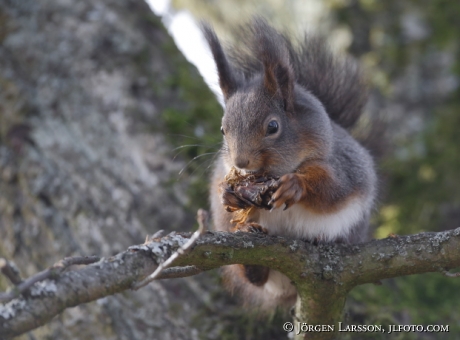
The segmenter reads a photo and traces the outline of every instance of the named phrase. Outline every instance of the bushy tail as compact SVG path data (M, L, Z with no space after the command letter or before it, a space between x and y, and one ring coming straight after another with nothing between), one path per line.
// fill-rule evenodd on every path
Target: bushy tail
M234 69L240 72L245 78L249 78L263 71L263 66L259 58L260 54L259 47L262 39L260 32L264 32L264 36L270 38L271 48L275 50L283 50L282 53L287 50L289 54L289 62L292 68L296 82L312 93L321 101L330 117L334 121L345 128L353 127L361 115L368 96L368 90L363 75L356 63L345 57L336 57L330 50L325 40L320 37L307 35L303 40L293 42L285 35L278 32L263 19L255 18L251 24L241 28L237 31L238 43L227 50Z

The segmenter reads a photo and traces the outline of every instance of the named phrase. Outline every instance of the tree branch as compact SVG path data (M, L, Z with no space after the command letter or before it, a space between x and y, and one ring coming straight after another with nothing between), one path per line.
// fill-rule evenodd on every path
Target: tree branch
M0 302L6 303L12 300L25 292L36 283L47 279L56 276L70 266L75 265L84 265L93 263L99 261L100 258L96 256L86 256L84 257L71 257L65 258L61 260L51 267L31 277L24 281L20 281L19 276L16 276L14 282L10 272L13 267L9 265L10 268L4 272L7 277L9 277L16 286L13 290L8 293L0 293ZM5 259L6 265L1 268L8 268L8 263ZM0 261L0 267L3 262L4 261Z
M205 229L205 225L208 219L208 212L202 209L198 209L197 218L199 225L199 229L193 233L189 240L167 259L158 266L154 272L140 282L137 283L131 288L137 290L158 278L162 271L172 265L175 259L184 254L194 245L196 241L203 233ZM179 271L177 269L175 273L185 272L186 270Z
M263 265L281 271L291 279L298 288L300 305L309 306L313 305L332 310L328 322L336 322L348 291L358 285L397 276L448 270L460 266L460 228L451 231L387 238L353 246L324 244L316 245L306 242L261 234L241 233L207 232L198 239L193 247L174 261L175 267L166 269L156 278L184 277L225 265L238 263ZM129 289L155 271L157 267L190 240L191 234L172 233L164 237L145 244L130 247L127 251L77 270L64 272L56 276L34 284L30 289L30 295L18 297L6 304L0 305L0 338L6 338L21 334L46 323L65 309ZM298 308L298 320L308 320L309 324L324 323L320 313L311 314L311 308ZM316 286L319 281L323 288L320 294L311 294L311 287ZM328 301L332 298L341 303L329 304L320 302Z
M0 258L0 270L4 276L5 275L10 281L10 282L16 285L20 284L22 281L19 271L15 265L14 263L10 262L3 258Z

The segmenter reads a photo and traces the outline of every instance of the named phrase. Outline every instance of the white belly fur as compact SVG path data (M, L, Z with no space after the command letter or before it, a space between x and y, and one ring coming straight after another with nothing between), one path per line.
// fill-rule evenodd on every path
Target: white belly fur
M274 235L285 236L303 239L309 239L318 238L324 241L332 241L341 236L346 236L350 233L351 228L361 221L368 210L371 203L362 197L356 197L340 210L334 213L326 214L316 214L309 211L297 204L284 211L280 208L271 212L266 210L260 211L259 224L268 230L269 234ZM269 294L274 298L281 298L291 296L297 293L295 288L287 277L279 272L274 270L270 270L268 279L263 288Z
M332 241L337 238L343 236L347 236L352 228L354 226L362 220L369 209L370 204L365 197L356 197L345 206L337 212L326 214L319 214L306 210L303 206L296 204L285 211L279 208L271 212L267 210L261 210L258 223L262 226L267 229L270 235L284 236L302 239L312 239L317 238L323 241Z

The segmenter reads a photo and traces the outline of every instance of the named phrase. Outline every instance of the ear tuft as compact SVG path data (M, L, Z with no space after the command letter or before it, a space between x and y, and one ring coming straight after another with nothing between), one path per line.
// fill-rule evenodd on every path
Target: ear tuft
M286 112L292 112L294 105L294 83L295 79L292 67L289 58L289 51L284 37L271 27L267 23L264 19L257 17L253 20L254 37L255 39L254 43L257 50L258 57L262 62L264 70L264 88L273 96L278 96L283 101Z
M216 63L219 79L219 84L223 93L225 102L232 94L236 92L237 88L237 81L233 71L224 53L221 45L213 29L207 23L201 22L201 28L203 33L210 47L214 59Z

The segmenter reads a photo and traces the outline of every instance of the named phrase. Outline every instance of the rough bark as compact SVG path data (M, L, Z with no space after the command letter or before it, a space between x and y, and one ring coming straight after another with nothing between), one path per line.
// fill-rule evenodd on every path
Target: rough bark
M333 325L337 331L347 293L355 286L397 276L445 271L460 266L460 228L446 232L426 233L408 236L397 236L356 245L319 245L276 237L247 233L209 232L201 237L193 248L175 260L174 265L184 268L194 267L201 271L237 263L268 266L286 274L297 287L299 295L294 324L303 322L313 325ZM66 308L105 297L128 289L154 271L156 267L185 243L190 235L173 233L159 240L131 247L126 251L81 269L64 273L54 280L48 280L36 285L28 297L20 297L0 308L0 336L7 338L22 333L45 323ZM309 334L299 333L299 339L307 335L309 339L334 339L338 332L314 332ZM197 274L197 270L180 270L175 273L177 277Z
M0 0L0 256L15 262L26 278L64 257L86 255L110 256L144 240L147 234L152 234L159 229L188 230L193 225L194 215L187 211L187 180L178 183L177 174L184 165L184 161L174 161L172 149L165 141L164 123L160 116L168 109L184 113L185 121L192 102L183 98L185 89L176 79L187 77L187 81L212 96L196 70L186 62L157 18L143 1L119 0L100 0L80 2L63 0L25 1ZM210 277L176 281L166 284L158 282L141 291L124 293L68 310L45 326L32 333L36 338L71 339L148 339L160 336L165 339L189 339L200 332L194 329L192 321L204 298L218 286ZM1 291L8 287L3 275L0 280ZM204 321L200 326L204 329L208 324Z

